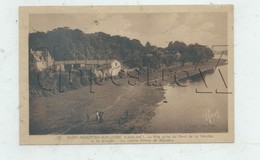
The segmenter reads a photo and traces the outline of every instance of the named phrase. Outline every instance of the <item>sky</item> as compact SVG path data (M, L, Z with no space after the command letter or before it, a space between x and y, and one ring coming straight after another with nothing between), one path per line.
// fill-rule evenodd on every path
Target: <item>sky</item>
M118 35L125 36L131 39L139 39L144 46L148 40L153 45L160 47L166 47L170 41L184 41L186 44L197 43L205 45L223 45L227 44L227 14L224 12L200 13L182 12L180 13L110 13L106 14L102 13L74 14L31 14L29 18L29 31L30 33L38 31L47 32L59 27L68 27L72 29L79 29L86 33L103 32L113 35Z

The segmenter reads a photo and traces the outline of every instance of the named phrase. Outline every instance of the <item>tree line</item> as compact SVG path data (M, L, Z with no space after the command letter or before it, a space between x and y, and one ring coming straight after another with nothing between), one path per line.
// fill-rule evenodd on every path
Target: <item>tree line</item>
M47 48L52 55L56 61L69 60L74 60L75 58L80 60L87 59L118 59L125 65L131 68L136 67L148 67L157 68L163 65L170 66L177 62L182 62L183 66L185 62L190 62L194 64L200 59L202 61L207 61L214 57L213 51L209 48L205 46L198 44L191 44L187 45L183 42L176 41L174 42L169 42L168 46L164 48L152 45L148 42L143 46L140 41L136 39L129 39L129 38L117 35L113 36L102 32L99 32L87 34L82 31L78 29L71 29L67 27L63 27L61 28L57 28L51 31L30 33L29 36L29 49L37 50L41 50L43 48Z

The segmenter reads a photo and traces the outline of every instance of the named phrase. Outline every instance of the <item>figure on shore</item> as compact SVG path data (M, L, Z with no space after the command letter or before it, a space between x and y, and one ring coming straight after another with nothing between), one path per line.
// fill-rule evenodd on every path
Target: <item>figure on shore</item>
M103 116L104 112L99 112L99 122L98 120L99 123L103 122Z
M87 122L89 122L89 118L90 118L87 112L86 116Z
M96 111L96 121L98 121L98 123L104 122L103 121L103 116L104 112L102 112Z
M99 121L100 118L99 113L100 112L96 111L96 121Z

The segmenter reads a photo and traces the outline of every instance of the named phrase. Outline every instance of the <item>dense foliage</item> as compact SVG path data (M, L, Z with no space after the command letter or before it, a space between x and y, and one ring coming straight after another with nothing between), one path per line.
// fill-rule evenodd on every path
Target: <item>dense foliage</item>
M116 35L117 36L112 36L108 34L101 32L87 34L78 29L73 30L67 27L59 28L46 32L38 32L29 34L29 47L34 50L39 50L42 48L47 48L50 52L55 60L64 60L83 59L87 56L87 59L110 59L117 58L127 66L131 67L150 66L148 67L158 68L162 64L167 66L172 65L178 61L183 63L188 62L196 63L199 59L206 60L211 59L214 55L211 49L205 46L197 44L192 44L186 45L185 43L177 41L173 42L170 42L166 48L162 48L151 45L148 41L144 47L140 42L141 41L135 39L131 40L129 38Z

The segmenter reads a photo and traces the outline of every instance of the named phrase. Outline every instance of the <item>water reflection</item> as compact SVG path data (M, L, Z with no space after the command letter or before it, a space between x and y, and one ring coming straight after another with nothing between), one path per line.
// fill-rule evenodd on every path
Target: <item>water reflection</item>
M213 69L203 73L204 81L200 75L191 76L189 79L184 79L180 82L187 84L187 87L181 87L173 83L164 86L165 90L165 98L159 105L156 110L156 114L151 121L150 126L146 130L147 133L180 133L219 132L228 132L227 109L227 104L228 94L218 94L214 91L217 89L224 92L229 91L224 84L222 78L217 70ZM227 81L227 65L216 68L221 70L224 80ZM202 92L200 93L196 93L196 90Z

